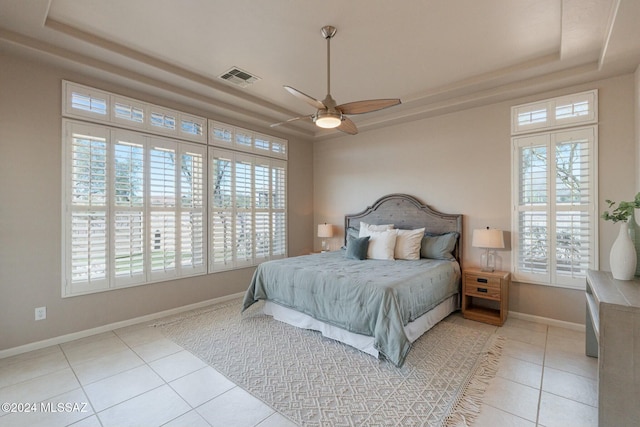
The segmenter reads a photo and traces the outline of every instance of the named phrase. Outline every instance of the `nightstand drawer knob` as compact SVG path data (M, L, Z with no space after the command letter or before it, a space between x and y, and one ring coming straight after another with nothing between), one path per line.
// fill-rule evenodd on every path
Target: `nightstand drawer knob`
M477 278L477 282L482 283L488 283L488 279L484 278Z
M486 288L479 288L478 286L477 291L478 292L483 293L487 293L488 291L488 289Z

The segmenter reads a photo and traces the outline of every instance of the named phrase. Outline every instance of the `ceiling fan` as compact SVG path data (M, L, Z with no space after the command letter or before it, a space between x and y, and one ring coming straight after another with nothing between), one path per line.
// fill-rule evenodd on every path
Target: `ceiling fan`
M304 120L311 121L321 128L335 128L346 133L353 135L358 133L357 127L346 115L362 114L379 110L400 104L401 99L378 99L358 101L337 105L330 93L330 41L337 31L335 27L331 26L323 26L320 32L327 41L327 94L324 100L320 101L290 86L283 86L289 93L316 108L316 112L310 115L295 117L282 122L277 123L270 125L273 127L298 120Z

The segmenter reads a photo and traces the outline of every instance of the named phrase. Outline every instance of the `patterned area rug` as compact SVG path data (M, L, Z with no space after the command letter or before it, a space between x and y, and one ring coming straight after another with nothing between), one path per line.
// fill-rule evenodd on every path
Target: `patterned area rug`
M320 333L294 327L262 314L262 304L256 304L244 313L240 313L241 299L170 317L157 324L165 335L208 363L235 383L300 426L463 426L472 421L478 413L484 388L495 372L503 339L492 334L463 326L447 320L442 321L415 342L402 369L386 361L376 359L349 346L324 337Z

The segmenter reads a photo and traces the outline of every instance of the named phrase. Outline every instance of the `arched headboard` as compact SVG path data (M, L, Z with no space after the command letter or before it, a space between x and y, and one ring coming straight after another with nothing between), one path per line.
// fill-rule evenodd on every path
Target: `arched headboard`
M461 264L462 254L462 214L446 214L434 210L411 195L403 194L392 194L382 197L360 213L345 215L345 245L348 228L359 230L361 221L370 224L394 224L395 228L402 229L413 229L425 227L425 232L436 234L441 234L452 232L458 232L458 241L454 250L454 256Z

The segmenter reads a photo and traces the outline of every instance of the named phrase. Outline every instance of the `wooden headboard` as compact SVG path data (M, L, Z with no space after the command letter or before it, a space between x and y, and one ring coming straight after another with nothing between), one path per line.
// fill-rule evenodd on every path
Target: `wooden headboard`
M345 215L345 246L346 242L347 230L351 228L359 230L361 221L370 224L394 224L395 228L402 229L413 229L425 227L425 232L440 234L451 232L457 232L459 236L454 253L455 258L461 263L462 255L462 214L445 214L432 209L412 196L404 194L390 194L379 199L360 213Z

